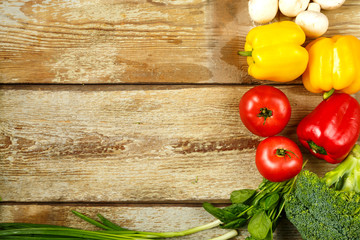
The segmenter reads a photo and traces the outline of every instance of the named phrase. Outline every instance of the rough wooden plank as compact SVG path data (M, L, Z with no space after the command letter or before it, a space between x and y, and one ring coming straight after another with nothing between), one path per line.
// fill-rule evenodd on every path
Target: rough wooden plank
M249 18L246 0L227 0L217 1L195 0L179 0L175 1L161 0L142 0L130 1L114 0L110 1L100 0L95 1L77 0L47 1L12 0L0 2L0 83L141 83L248 83L254 80L247 75L246 59L238 56L237 51L243 48L246 34L255 25ZM330 23L328 35L339 34L352 34L360 38L360 6L357 0L348 0L340 10L327 11Z
M0 170L1 174L0 191L4 201L72 201L131 202L201 201L205 199L224 202L232 191L239 188L255 187L262 181L254 165L255 148L262 139L251 134L241 123L238 112L238 103L241 97L249 87L225 86L72 86L65 87L48 86L2 86L0 92ZM282 134L296 140L295 128L298 122L321 101L321 96L309 93L303 88L296 86L280 87L289 97L293 110L290 122ZM331 166L315 159L309 166L323 172Z
M163 205L130 205L102 206L79 206L35 205L0 205L1 216L0 217L0 222L22 222L52 224L61 225L84 229L94 230L97 229L79 219L70 213L71 210L76 210L95 218L96 214L100 213L109 219L127 228L145 231L178 231L202 225L211 222L215 219L200 207L181 205L175 206ZM280 240L300 240L301 238L295 228L286 219L282 219L273 238ZM178 239L209 239L227 232L227 230L217 228L206 231ZM242 230L240 235L237 239L244 239L248 234L246 230Z
M41 2L27 1L5 1L0 6L0 15L3 22L0 29L1 55L1 82L50 82L54 83L151 82L212 82L213 74L210 69L212 49L218 44L216 38L218 27L212 27L209 22L212 17L214 2L201 0L157 1L146 0L128 1L74 1L46 1ZM239 27L244 30L249 26ZM245 2L237 4L243 6Z

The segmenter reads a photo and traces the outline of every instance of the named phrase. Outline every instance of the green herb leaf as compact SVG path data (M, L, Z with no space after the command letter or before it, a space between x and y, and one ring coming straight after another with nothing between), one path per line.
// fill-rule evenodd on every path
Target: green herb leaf
M236 219L236 215L235 215L232 213L222 209L218 208L214 206L210 203L205 202L204 204L203 202L203 207L205 210L225 224L230 222L235 219Z
M244 189L240 190L237 190L232 192L230 196L230 199L232 203L246 203L246 201L250 199L256 192L256 190L250 189Z
M271 227L270 230L268 233L268 234L264 240L273 240L273 232Z
M222 209L229 212L230 212L235 215L238 215L248 209L251 206L241 203L236 203L238 204L233 204Z
M270 219L267 215L265 211L261 211L253 216L250 220L248 226L248 232L255 238L260 240L261 239L266 239L269 233L270 230L271 232L272 224Z
M237 229L243 226L247 223L247 219L243 218L239 218L237 219L232 221L228 223L220 225L220 228L227 229Z
M249 216L253 216L260 212L264 210L261 206L257 205L258 206L253 206L248 212L247 210L247 215Z
M259 203L261 199L265 197L265 195L267 195L269 191L266 189L260 192L259 193L256 197L252 200L251 205L255 205L254 206L258 204Z
M268 210L273 208L278 203L280 198L279 194L275 192L275 193L270 194L270 195L265 198L262 199L260 203L261 207L265 210Z
M258 240L252 236L249 236L244 239L246 240Z

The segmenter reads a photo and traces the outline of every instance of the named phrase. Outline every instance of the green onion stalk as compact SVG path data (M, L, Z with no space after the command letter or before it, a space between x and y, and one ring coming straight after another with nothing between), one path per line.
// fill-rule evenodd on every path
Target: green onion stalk
M71 211L77 216L89 223L101 229L96 231L92 230L85 230L73 228L54 225L40 224L14 223L0 223L0 239L14 239L33 240L31 239L43 240L47 239L52 240L77 240L81 239L110 240L120 240L161 239L185 236L205 230L217 227L221 224L221 220L216 220L207 224L182 231L172 232L147 232L130 230L122 227L109 220L99 213L97 216L100 220L100 222L76 211ZM238 235L237 230L231 230L223 235L210 240L226 240Z
M224 234L209 240L225 240L233 238L239 234L238 230L246 226L250 236L245 239L254 240L271 239L284 208L286 196L292 189L297 178L295 177L289 180L281 182L271 182L265 179L261 183L257 189L244 189L233 191L230 197L231 205L223 208L216 207L209 203L203 203L203 208L217 219L209 223L182 231L168 232L152 232L136 231L124 228L106 218L102 214L97 214L98 220L96 220L76 211L72 211L76 216L100 229L101 230L85 230L62 226L42 224L16 223L0 223L0 239L43 240L78 240L82 239L93 240L118 240L165 239L190 235L202 231L218 227L229 230Z

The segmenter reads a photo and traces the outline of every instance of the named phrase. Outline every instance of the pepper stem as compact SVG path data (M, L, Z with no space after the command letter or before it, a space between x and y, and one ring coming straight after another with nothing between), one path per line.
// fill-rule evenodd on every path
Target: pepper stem
M258 115L256 116L258 117L262 117L264 118L264 122L263 125L265 125L267 118L271 117L273 114L271 110L265 107L264 108L260 108L260 111Z
M252 56L252 51L240 51L237 53L241 56L248 56L246 57Z
M332 89L328 91L323 93L323 99L325 100L331 97L332 95L335 91L335 90L333 87Z
M325 149L323 147L319 146L312 141L311 140L307 142L311 150L316 154L318 154L327 155L327 153Z

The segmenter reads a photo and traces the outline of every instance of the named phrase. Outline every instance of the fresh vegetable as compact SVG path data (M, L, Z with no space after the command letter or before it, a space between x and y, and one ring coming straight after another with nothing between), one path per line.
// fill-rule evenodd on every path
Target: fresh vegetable
M62 240L70 239L74 240L78 239L113 240L136 240L145 239L149 240L154 239L163 239L188 235L218 226L222 223L218 220L217 220L208 224L179 232L164 232L160 233L154 232L148 232L136 231L123 228L113 222L112 222L100 214L98 214L99 221L91 218L76 211L73 211L74 214L84 220L101 229L100 231L92 231L52 225L37 224L17 223L0 223L0 239L26 239L47 240L51 239ZM211 240L224 240L232 238L238 234L236 230L232 230L227 233L219 237L215 238Z
M148 232L129 230L118 225L106 218L100 214L97 215L100 221L98 221L76 211L72 211L75 215L101 229L100 231L94 231L78 229L53 225L18 223L0 223L0 239L35 239L40 240L51 239L62 240L68 239L77 240L75 239L116 240L165 239L193 234L194 233L216 227L220 227L224 229L230 229L228 232L221 236L216 237L209 240L224 240L231 239L238 235L238 229L247 225L247 229L251 236L247 237L248 240L253 240L272 239L273 233L277 226L279 219L284 212L285 200L285 196L290 193L295 182L296 178L281 182L272 182L265 179L260 184L257 189L244 189L233 191L230 197L232 204L223 208L219 208L210 203L205 202L203 205L204 209L218 219L207 224L178 232Z
M274 19L278 11L278 0L249 0L248 5L248 9L250 17L254 22L259 23L267 23Z
M245 239L250 240L272 239L273 233L277 227L279 218L282 216L285 204L285 196L290 192L295 182L296 178L290 180L281 182L274 182L264 179L262 183L259 186L257 190L249 189L245 189L233 191L230 198L232 203L231 205L224 208L219 208L209 203L204 203L203 205L204 209L222 222L221 227L227 229L236 229L247 225L248 231L251 235Z
M339 163L345 159L358 139L360 134L360 106L356 99L349 95L344 93L335 93L328 98L322 101L313 111L300 121L297 128L297 133L299 140L303 146L309 150L312 154L318 158L323 159L330 163Z
M320 4L322 9L327 10L331 10L339 8L344 4L345 0L312 0L316 3Z
M130 230L122 227L109 220L100 214L98 214L99 221L91 218L76 211L72 211L75 215L101 229L100 231L92 231L52 225L17 223L0 223L0 239L35 239L39 240L52 239L75 239L116 240L125 239L129 240L152 239L164 239L189 235L201 231L217 227L230 230L222 236L216 237L209 240L224 240L231 239L238 235L237 229L247 225L248 231L251 235L245 239L252 240L272 239L273 233L277 226L279 219L283 214L285 202L285 197L291 190L294 185L296 177L287 181L279 182L274 182L264 179L260 184L257 189L244 189L233 191L230 197L232 204L224 208L219 208L206 201L203 205L204 209L217 218L217 220L201 226L178 232L147 232Z
M247 56L247 61L249 66L248 71L249 75L260 80L270 80L280 82L288 82L294 80L303 74L307 66L308 60L308 52L301 46L305 41L306 37L304 31L295 23L291 21L282 21L256 27L250 30L246 38L245 48L245 52L237 52L242 56Z
M243 123L249 131L256 135L264 137L273 136L281 132L285 127L289 121L291 114L291 108L290 103L286 95L280 90L274 87L266 85L261 85L248 90L242 97L239 104L239 109L240 117Z
M288 17L295 17L301 12L307 9L307 8L309 4L310 0L279 0L279 9L283 15L284 15Z
M303 30L308 38L317 38L321 36L326 33L328 29L329 23L328 19L326 15L320 12L321 9L319 4L315 3L310 3L307 10L301 12L297 15L295 19L295 23L299 25Z
M326 173L323 179L328 187L333 187L337 190L360 193L360 145L356 144L350 153L342 163L338 165L335 169L331 171ZM357 210L360 211L360 208Z
M263 177L273 182L279 182L288 180L294 177L301 171L303 163L302 153L296 143L286 137L280 136L275 136L264 139L258 146L256 152L256 165L258 170Z
M333 170L325 174L324 178L319 178L316 174L309 171L304 171L299 174L293 191L285 197L287 201L285 206L286 216L295 226L305 240L316 239L351 240L360 239L360 146L356 144L348 157Z
M306 48L309 54L309 60L307 68L302 77L303 83L306 89L311 92L316 93L326 92L334 89L345 93L352 94L358 92L360 89L360 40L353 36L349 35L345 36L337 35L330 38L322 37L312 41L306 46Z

